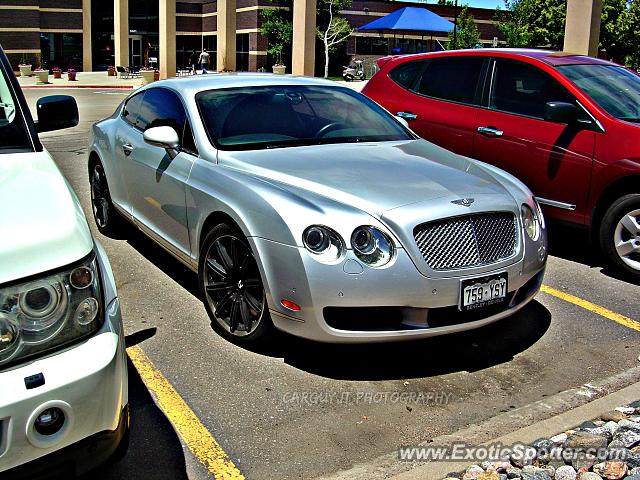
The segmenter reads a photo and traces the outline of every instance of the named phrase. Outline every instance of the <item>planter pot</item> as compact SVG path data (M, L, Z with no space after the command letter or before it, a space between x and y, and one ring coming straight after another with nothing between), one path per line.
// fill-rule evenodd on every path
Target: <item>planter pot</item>
M68 77L68 81L76 81L76 72L69 72L67 73Z
M154 81L158 81L160 79L160 75L159 71L155 71L154 74Z
M45 84L49 83L48 80L48 72L47 70L43 70L41 71L37 71L33 72L36 76L38 85L39 84Z
M20 75L23 76L31 76L32 74L32 66L30 65L19 65Z
M285 74L286 70L286 66L282 65L273 65L272 67L274 75L275 74Z
M107 74L108 72L108 76L116 76L116 72L115 68L111 68L113 67L109 68L108 67Z
M155 72L152 70L148 71L140 71L140 75L141 75L143 81L143 85L148 84L153 82L155 77Z
M53 74L54 79L60 79L62 76L62 72L60 71L54 71Z

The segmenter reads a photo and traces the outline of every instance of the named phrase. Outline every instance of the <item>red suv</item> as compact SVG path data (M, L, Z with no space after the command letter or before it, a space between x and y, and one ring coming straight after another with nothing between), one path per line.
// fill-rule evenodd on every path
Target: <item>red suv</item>
M497 166L513 174L529 186L549 217L589 227L610 265L640 281L640 76L616 64L594 58L557 52L513 49L483 49L441 52L417 55L384 57L377 62L381 69L368 83L362 92L393 113L407 120L411 128L425 139L453 151Z

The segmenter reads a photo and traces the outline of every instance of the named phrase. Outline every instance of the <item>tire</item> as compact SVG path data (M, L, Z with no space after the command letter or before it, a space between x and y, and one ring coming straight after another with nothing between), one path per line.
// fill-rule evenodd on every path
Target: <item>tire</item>
M218 225L208 232L201 247L198 274L198 280L205 308L210 318L212 328L224 338L241 345L260 345L270 338L274 328L269 314L264 287L256 259L247 240L239 230L223 223Z
M106 236L114 238L121 238L125 227L125 221L115 208L112 201L110 194L106 176L102 164L96 161L91 168L90 173L90 181L91 203L94 220L99 231Z
M619 273L636 281L640 281L640 194L630 194L617 199L607 210L600 225L599 236L600 247L607 263Z

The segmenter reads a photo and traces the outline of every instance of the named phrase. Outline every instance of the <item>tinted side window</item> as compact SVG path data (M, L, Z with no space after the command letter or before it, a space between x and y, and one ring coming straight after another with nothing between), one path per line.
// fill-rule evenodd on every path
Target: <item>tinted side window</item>
M439 99L469 104L475 104L475 95L478 82L484 61L484 57L450 57L430 60L422 75L418 89L418 93Z
M136 119L139 113L142 100L143 94L139 94L130 98L126 103L124 107L122 115L124 120L134 126L136 125Z
M496 63L492 90L490 98L490 108L506 112L538 118L544 118L544 108L546 103L550 101L574 102L573 98L561 85L548 75L533 66L520 62L498 60Z
M417 75L419 74L425 63L424 61L414 61L412 62L406 62L396 67L389 72L389 77L395 82L404 88L411 89L415 83Z
M151 88L145 93L137 122L137 127L143 130L154 127L163 126L169 126L173 128L181 139L182 138L186 116L183 106L177 95L173 92L167 89L161 88Z

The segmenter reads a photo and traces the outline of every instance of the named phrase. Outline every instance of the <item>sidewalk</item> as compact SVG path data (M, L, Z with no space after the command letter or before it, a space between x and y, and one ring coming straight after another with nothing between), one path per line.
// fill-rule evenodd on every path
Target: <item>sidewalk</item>
M76 81L69 81L64 73L61 79L54 79L53 75L49 75L49 84L37 84L37 79L35 76L27 77L18 76L18 81L22 88L104 88L133 89L142 85L142 78L122 79L117 76L109 77L106 72L78 72L76 75Z
M122 79L116 76L110 78L106 72L78 72L76 75L76 81L68 81L65 73L61 79L54 79L53 75L49 75L49 84L37 84L37 80L35 76L27 77L18 76L18 82L23 89L40 88L101 88L134 89L142 86L143 82L141 78L126 79ZM337 81L340 83L357 91L361 91L367 81L357 81L351 82Z

